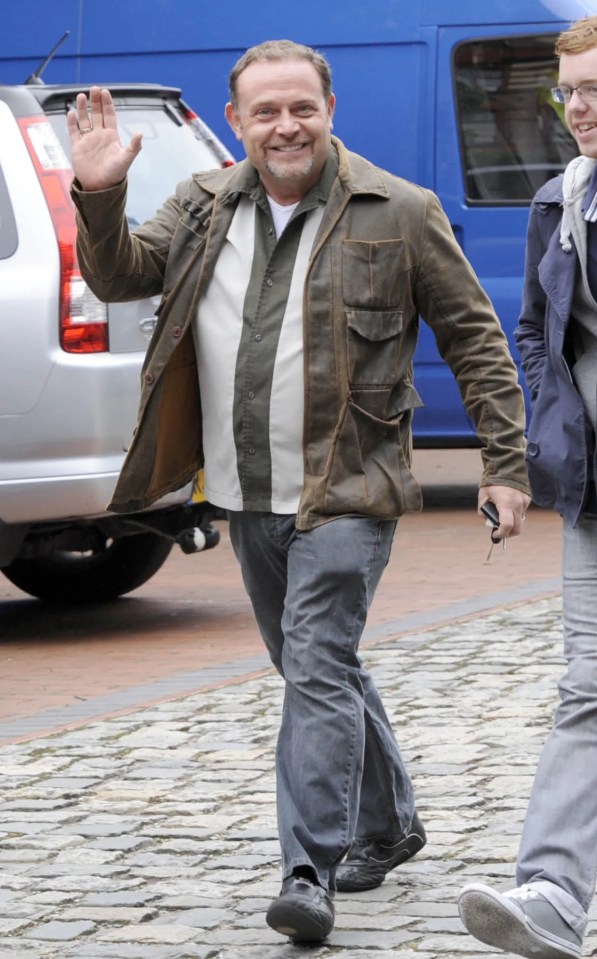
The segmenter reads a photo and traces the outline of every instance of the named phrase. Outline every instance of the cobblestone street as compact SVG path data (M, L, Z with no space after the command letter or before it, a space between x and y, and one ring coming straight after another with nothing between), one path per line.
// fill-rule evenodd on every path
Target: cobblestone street
M559 598L549 597L369 644L363 655L376 678L414 778L420 814L428 832L428 845L414 860L390 874L380 889L356 895L338 894L336 927L326 944L307 948L293 945L266 927L264 913L280 884L274 796L273 748L280 715L282 685L274 671L77 728L0 748L0 959L284 959L301 955L358 959L420 959L492 953L464 933L455 906L461 884L481 878L512 886L514 858L536 759L555 705L555 679L562 670ZM597 944L590 924L584 952L589 955Z

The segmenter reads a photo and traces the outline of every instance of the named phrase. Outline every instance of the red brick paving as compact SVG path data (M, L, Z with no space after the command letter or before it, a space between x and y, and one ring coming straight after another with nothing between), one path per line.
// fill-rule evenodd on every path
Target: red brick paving
M222 541L214 551L189 557L176 550L152 581L125 598L105 606L88 609L52 609L26 597L0 575L0 721L30 716L45 710L140 685L163 676L195 671L212 664L251 656L263 651L228 538L226 523L221 523ZM443 460L435 452L419 454L428 503L423 513L406 516L401 522L392 557L371 609L369 626L394 622L405 616L439 610L450 619L450 607L495 594L505 596L523 585L540 592L560 574L560 518L551 513L531 508L525 523L524 535L510 542L506 551L494 550L490 565L485 562L490 536L475 508L475 493L469 482L476 479L478 452L456 451Z

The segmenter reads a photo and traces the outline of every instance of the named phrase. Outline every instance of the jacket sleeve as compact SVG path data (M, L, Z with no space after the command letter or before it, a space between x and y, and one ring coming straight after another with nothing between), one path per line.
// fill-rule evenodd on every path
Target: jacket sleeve
M546 357L545 325L546 303L546 296L539 281L538 270L547 246L547 239L542 236L546 216L537 209L537 205L533 203L530 213L527 234L523 296L521 312L518 325L515 331L515 339L521 355L524 374L532 402L536 399L541 381Z
M417 309L433 331L440 354L455 376L466 410L473 421L482 447L483 473L481 485L508 485L528 492L528 481L524 457L524 435L525 421L524 402L515 365L503 330L490 301L454 236L449 222L436 196L427 190L427 206L421 244L420 264L415 287Z
M77 253L80 270L85 282L99 299L106 302L117 302L145 298L162 292L166 265L173 234L180 217L180 193L183 188L182 183L173 197L169 198L155 217L133 232L129 231L125 212L126 200L126 180L111 189L94 192L83 192L75 180L70 191L77 210Z

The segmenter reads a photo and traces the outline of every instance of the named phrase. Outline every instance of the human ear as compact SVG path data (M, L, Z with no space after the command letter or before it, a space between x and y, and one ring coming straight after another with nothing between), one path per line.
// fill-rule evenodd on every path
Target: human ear
M238 113L230 102L226 104L225 111L225 117L234 134L238 140L242 140L242 127Z

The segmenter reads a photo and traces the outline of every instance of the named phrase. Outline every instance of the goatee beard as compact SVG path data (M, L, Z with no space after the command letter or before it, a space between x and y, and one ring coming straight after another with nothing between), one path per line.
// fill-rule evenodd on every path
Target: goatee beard
M309 175L312 171L314 164L314 158L310 157L304 164L302 168L298 169L288 169L282 165L278 165L270 160L265 161L265 167L268 173L277 179L299 179Z

